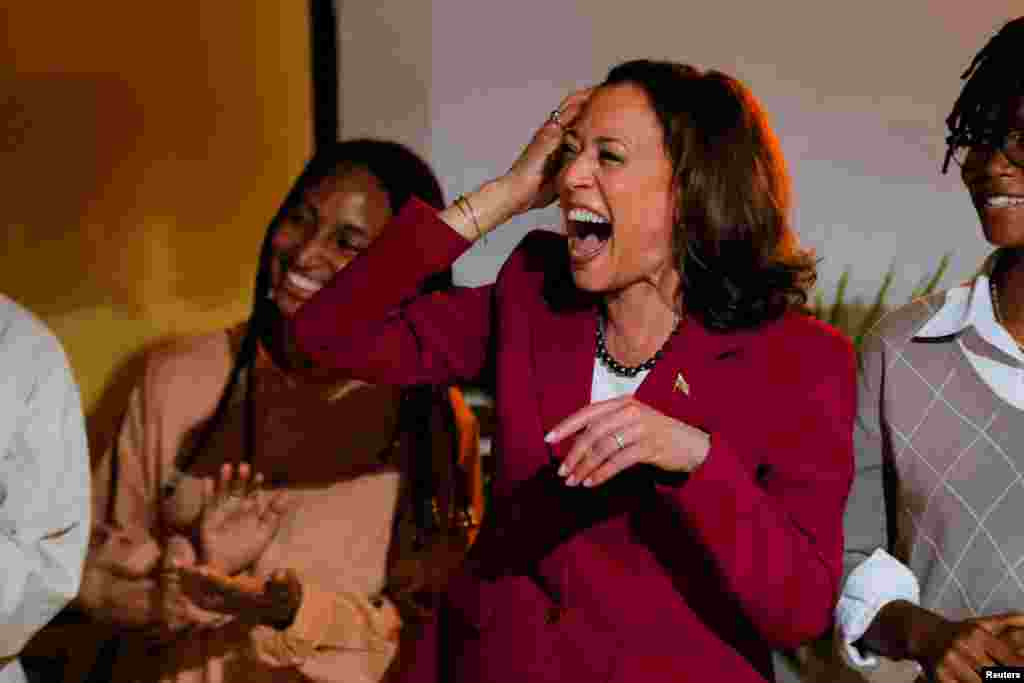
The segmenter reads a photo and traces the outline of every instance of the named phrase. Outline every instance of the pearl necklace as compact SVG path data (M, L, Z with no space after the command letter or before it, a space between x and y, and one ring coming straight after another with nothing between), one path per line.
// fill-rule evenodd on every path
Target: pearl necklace
M998 324L1006 329L1001 311L1001 306L998 295L998 289L995 283L995 278L990 276L989 283L989 290L995 319ZM1007 329L1007 332L1020 350L1024 353L1024 344L1020 343Z
M619 363L612 357L607 348L604 331L605 320L603 316L599 317L596 333L596 356L613 374L623 377L632 378L644 371L651 370L661 357L670 340L678 333L681 320L680 316L674 314L674 323L672 332L663 344L650 359L636 366L627 366Z

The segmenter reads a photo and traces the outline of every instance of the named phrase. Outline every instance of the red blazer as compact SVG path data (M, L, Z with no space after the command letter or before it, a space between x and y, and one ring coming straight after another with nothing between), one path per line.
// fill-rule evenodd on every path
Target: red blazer
M417 286L426 276L449 266L470 245L424 204L412 199L373 245L300 310L293 327L300 348L325 365L342 368L370 382L400 384L455 382L486 376L494 381L497 415L495 505L467 566L450 584L441 630L425 642L443 648L436 662L427 653L417 662L417 679L436 680L435 663L442 664L441 681L515 681L657 682L705 679L757 682L772 678L770 649L796 646L828 630L841 576L842 515L851 482L855 368L851 345L840 334L808 317L792 313L755 331L715 334L688 317L636 394L636 399L711 434L709 457L693 475L672 477L642 465L593 490L563 486L553 465L568 452L570 441L551 447L543 435L562 419L589 403L595 355L596 299L573 287L564 236L539 231L529 234L504 265L494 285L416 298Z

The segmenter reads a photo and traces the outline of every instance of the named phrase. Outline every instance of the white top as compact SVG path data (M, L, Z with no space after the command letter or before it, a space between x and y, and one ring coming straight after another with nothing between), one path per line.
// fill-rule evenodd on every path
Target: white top
M40 321L7 297L0 295L0 455L0 634L0 658L16 655L39 629L52 619L78 593L90 529L89 457L78 390L59 342ZM0 683L22 683L27 679L17 659L0 669Z
M852 664L862 669L877 665L877 658L861 653L851 644L861 638L882 607L890 601L905 600L919 605L920 591L918 581L909 568L882 549L878 549L850 574L843 588L835 613L837 634ZM1024 355L1010 334L996 320L989 288L989 274L994 255L987 260L981 272L972 282L948 291L943 305L917 333L916 337L934 338L958 334L971 325L982 338L1011 357L1024 362ZM1016 408L1024 410L1024 370L972 352L957 340L964 354L981 378L999 397Z
M649 374L649 370L640 371L635 377L622 377L612 372L599 358L595 358L594 370L592 380L591 403L634 394L644 379Z

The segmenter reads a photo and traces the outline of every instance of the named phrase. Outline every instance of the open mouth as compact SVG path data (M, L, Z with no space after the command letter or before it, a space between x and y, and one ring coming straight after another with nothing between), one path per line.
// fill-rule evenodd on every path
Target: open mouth
M1021 196L998 194L979 197L980 204L986 208L991 208L998 209L1024 206L1024 197Z
M289 271L286 275L285 279L288 285L307 296L311 296L322 288L323 284L317 281L302 275L299 272Z
M590 210L582 208L574 208L565 213L566 231L569 238L570 255L573 263L580 264L590 261L602 252L612 235L612 223L606 218Z

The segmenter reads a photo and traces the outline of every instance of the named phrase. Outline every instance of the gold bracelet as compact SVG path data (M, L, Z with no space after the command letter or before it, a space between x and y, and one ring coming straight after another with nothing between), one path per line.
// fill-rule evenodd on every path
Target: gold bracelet
M468 214L466 209L460 203L463 199L462 194L454 200L453 205L458 209L465 220L470 221L472 220L471 216Z
M465 221L470 222L472 221L472 218L468 212L466 208L463 207L461 203L463 199L463 195L461 195L455 199L452 205L457 208Z
M459 210L465 219L472 222L478 234L478 239L482 238L482 232L476 219L472 207L464 195L460 195L454 202L454 204ZM466 206L462 206L464 202Z
M478 221L476 213L468 199L465 195L461 195L455 200L455 204L464 215L467 215L467 211L461 207L460 202L464 203L468 209L468 216L471 220L478 234L478 239L484 239L484 234Z

